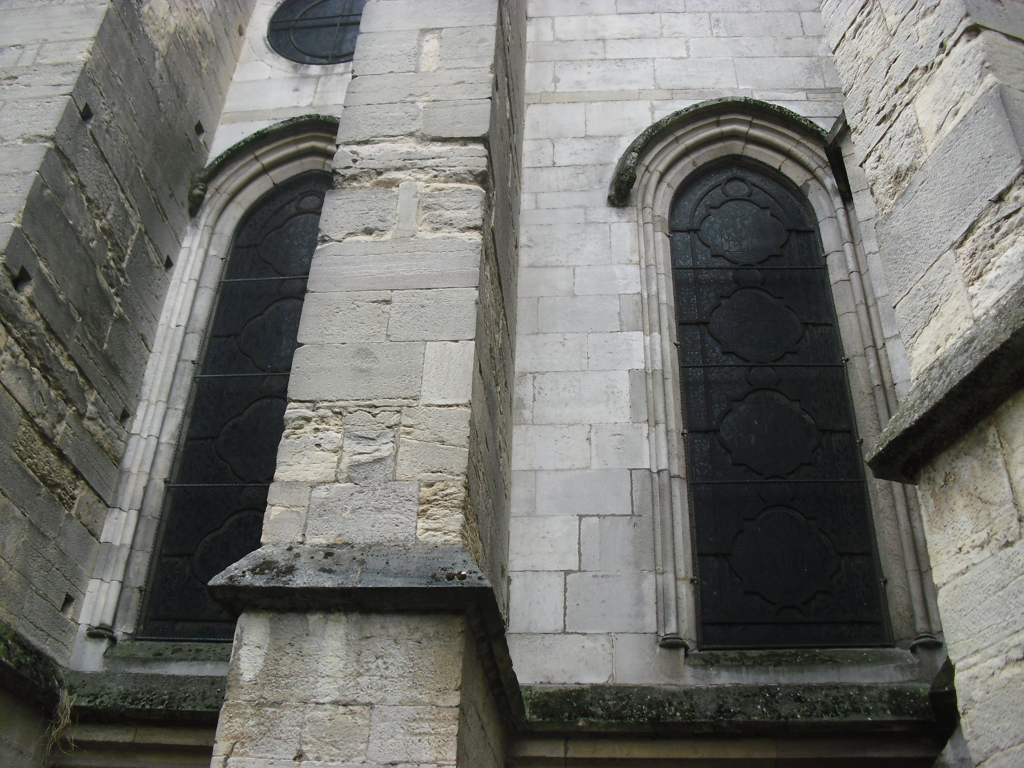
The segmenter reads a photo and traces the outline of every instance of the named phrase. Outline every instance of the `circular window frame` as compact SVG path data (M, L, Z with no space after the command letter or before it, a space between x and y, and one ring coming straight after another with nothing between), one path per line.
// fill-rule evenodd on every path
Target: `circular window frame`
M284 0L272 12L266 26L265 40L269 49L282 58L301 66L328 67L349 63L353 60L365 0ZM295 23L301 20L303 15L317 6L330 2L344 3L358 9L358 13L338 13L317 18L323 22L316 26L334 28L334 35L327 51L305 48L296 43L292 34L295 28ZM354 28L354 34L346 34L347 29ZM282 14L290 14L290 18L281 19ZM342 35L339 41L339 31Z

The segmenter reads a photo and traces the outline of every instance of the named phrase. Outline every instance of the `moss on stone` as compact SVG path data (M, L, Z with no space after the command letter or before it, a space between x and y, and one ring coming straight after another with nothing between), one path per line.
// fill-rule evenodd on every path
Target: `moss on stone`
M843 732L905 730L931 731L935 725L926 684L902 683L896 684L697 686L687 687L639 686L524 686L522 690L528 729L541 731L638 732L752 732L773 733L796 732Z

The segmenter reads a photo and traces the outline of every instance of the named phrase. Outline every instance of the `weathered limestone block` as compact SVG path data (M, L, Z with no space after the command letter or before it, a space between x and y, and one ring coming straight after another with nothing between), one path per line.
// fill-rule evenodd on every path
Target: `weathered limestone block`
M385 409L378 411L352 410L345 415L345 440L344 449L338 471L338 480L365 486L388 482L394 479L397 442L396 433L401 417L398 411Z
M384 234L394 227L397 201L397 191L392 189L372 188L329 190L325 196L325 202L320 222L320 236L339 241L353 235L371 236Z
M414 542L416 534L416 522L419 488L417 482L392 482L370 486L343 484L316 487L312 492L305 538L308 543L339 543Z
M213 765L228 768L246 759L259 766L294 760L344 763L455 765L457 744L467 726L460 726L460 710L469 703L487 713L486 690L479 685L467 691L461 682L466 659L476 661L464 618L450 615L376 614L338 613L285 614L251 611L241 616L229 678L227 700L219 725Z
M278 449L275 479L280 482L303 481L310 483L323 483L333 481L337 473L342 444L343 427L342 416L328 409L314 409L306 407L299 403L291 403L286 410L284 432Z
M289 397L299 400L404 400L417 398L420 392L423 344L410 342L367 343L307 345L299 348L295 353L289 387Z
M391 291L333 291L332 292L307 294L298 332L299 344L361 342L382 342L386 340L391 301Z

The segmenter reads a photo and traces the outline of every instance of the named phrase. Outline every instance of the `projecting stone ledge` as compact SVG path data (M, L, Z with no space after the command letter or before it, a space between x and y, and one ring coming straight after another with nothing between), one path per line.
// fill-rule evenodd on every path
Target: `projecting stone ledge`
M617 686L613 685L559 686L528 685L521 688L530 732L643 733L665 735L731 733L774 735L786 734L896 732L934 738L940 749L951 728L934 713L927 683L895 683L885 684L724 685L712 686Z
M278 545L265 546L251 553L216 576L208 585L211 595L229 611L236 613L251 608L284 611L349 610L376 612L408 610L423 611L460 611L472 604L478 604L489 613L491 606L496 610L492 586L466 549L457 545Z
M866 461L876 476L884 479L914 483L919 473L932 459L951 446L980 421L988 416L1024 385L1024 283L1020 283L994 308L981 318L920 375L879 437Z

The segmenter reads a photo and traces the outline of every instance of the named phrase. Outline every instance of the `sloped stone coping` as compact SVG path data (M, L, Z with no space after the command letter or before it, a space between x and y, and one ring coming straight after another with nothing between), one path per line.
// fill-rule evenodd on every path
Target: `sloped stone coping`
M915 483L920 472L932 459L951 446L981 420L988 416L1024 385L1024 283L1021 283L967 331L918 377L870 451L867 462L877 477L907 483Z
M348 610L379 613L398 611L465 613L477 644L480 661L500 712L508 725L522 721L524 711L518 682L514 673L504 631L504 623L491 584L467 550L460 545L384 544L364 545L344 544L336 545L264 545L214 577L208 586L212 597L233 614L251 608L285 612Z
M737 98L725 97L705 101L672 113L654 123L642 132L627 148L617 163L608 194L608 203L616 208L628 205L630 193L637 179L636 168L646 151L663 135L684 124L719 113L735 112L737 108L751 117L767 117L775 121L779 121L800 132L816 137L824 148L828 138L825 131L813 122L789 109L756 99L747 97Z

